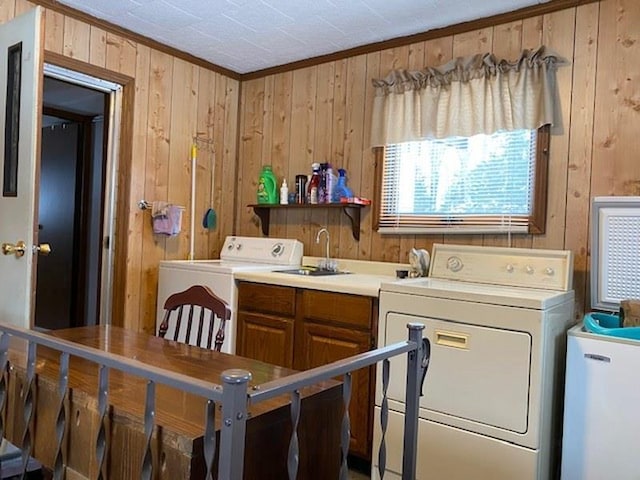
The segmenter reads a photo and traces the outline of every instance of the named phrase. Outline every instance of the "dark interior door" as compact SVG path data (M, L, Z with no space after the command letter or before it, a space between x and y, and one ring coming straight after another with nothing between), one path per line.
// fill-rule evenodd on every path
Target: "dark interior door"
M63 122L43 128L42 135L39 228L40 243L47 243L52 246L52 252L47 256L42 256L39 260L37 268L37 286L35 317L37 327L52 329L66 328L76 324L75 307L78 297L75 286L79 268L77 229L79 220L76 210L76 200L79 188L77 171L80 165L82 126L75 122Z

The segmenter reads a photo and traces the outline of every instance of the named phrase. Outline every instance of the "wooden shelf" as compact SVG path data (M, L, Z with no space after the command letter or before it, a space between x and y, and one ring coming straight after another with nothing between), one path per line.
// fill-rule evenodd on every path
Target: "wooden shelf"
M265 236L269 235L270 215L271 209L317 209L338 208L343 210L346 216L350 219L352 228L352 234L355 240L359 242L360 236L360 229L361 209L367 205L348 203L331 203L329 204L250 204L249 207L253 208L254 212L261 220L262 231Z

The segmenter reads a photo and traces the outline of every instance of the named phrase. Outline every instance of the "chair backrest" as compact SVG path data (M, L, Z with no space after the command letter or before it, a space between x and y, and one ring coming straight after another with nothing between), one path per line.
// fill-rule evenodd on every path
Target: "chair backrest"
M220 320L215 336L214 350L220 351L224 342L226 321L230 320L231 314L230 308L223 300L216 296L210 288L200 285L195 285L184 291L173 294L166 299L164 306L165 313L157 335L164 338L168 331L168 338L185 343L210 349L212 348L213 335L216 317Z

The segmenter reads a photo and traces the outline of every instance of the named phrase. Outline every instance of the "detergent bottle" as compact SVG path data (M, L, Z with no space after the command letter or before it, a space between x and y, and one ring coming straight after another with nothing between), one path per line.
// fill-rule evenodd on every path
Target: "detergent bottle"
M278 191L276 179L272 169L271 165L264 165L258 179L257 198L257 204L274 204L278 203Z

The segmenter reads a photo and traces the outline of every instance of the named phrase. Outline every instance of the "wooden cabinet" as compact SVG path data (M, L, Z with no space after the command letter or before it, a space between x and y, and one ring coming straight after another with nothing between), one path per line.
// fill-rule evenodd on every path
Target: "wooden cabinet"
M369 350L376 345L375 334L377 330L377 298L339 293L244 282L238 284L237 337L236 354L300 370L316 367ZM371 367L353 373L351 398L349 410L351 423L350 453L370 462L375 376L375 369Z
M293 369L294 352L295 290L289 287L267 286L251 283L242 282L239 286L239 296L237 316L237 329L236 354Z

